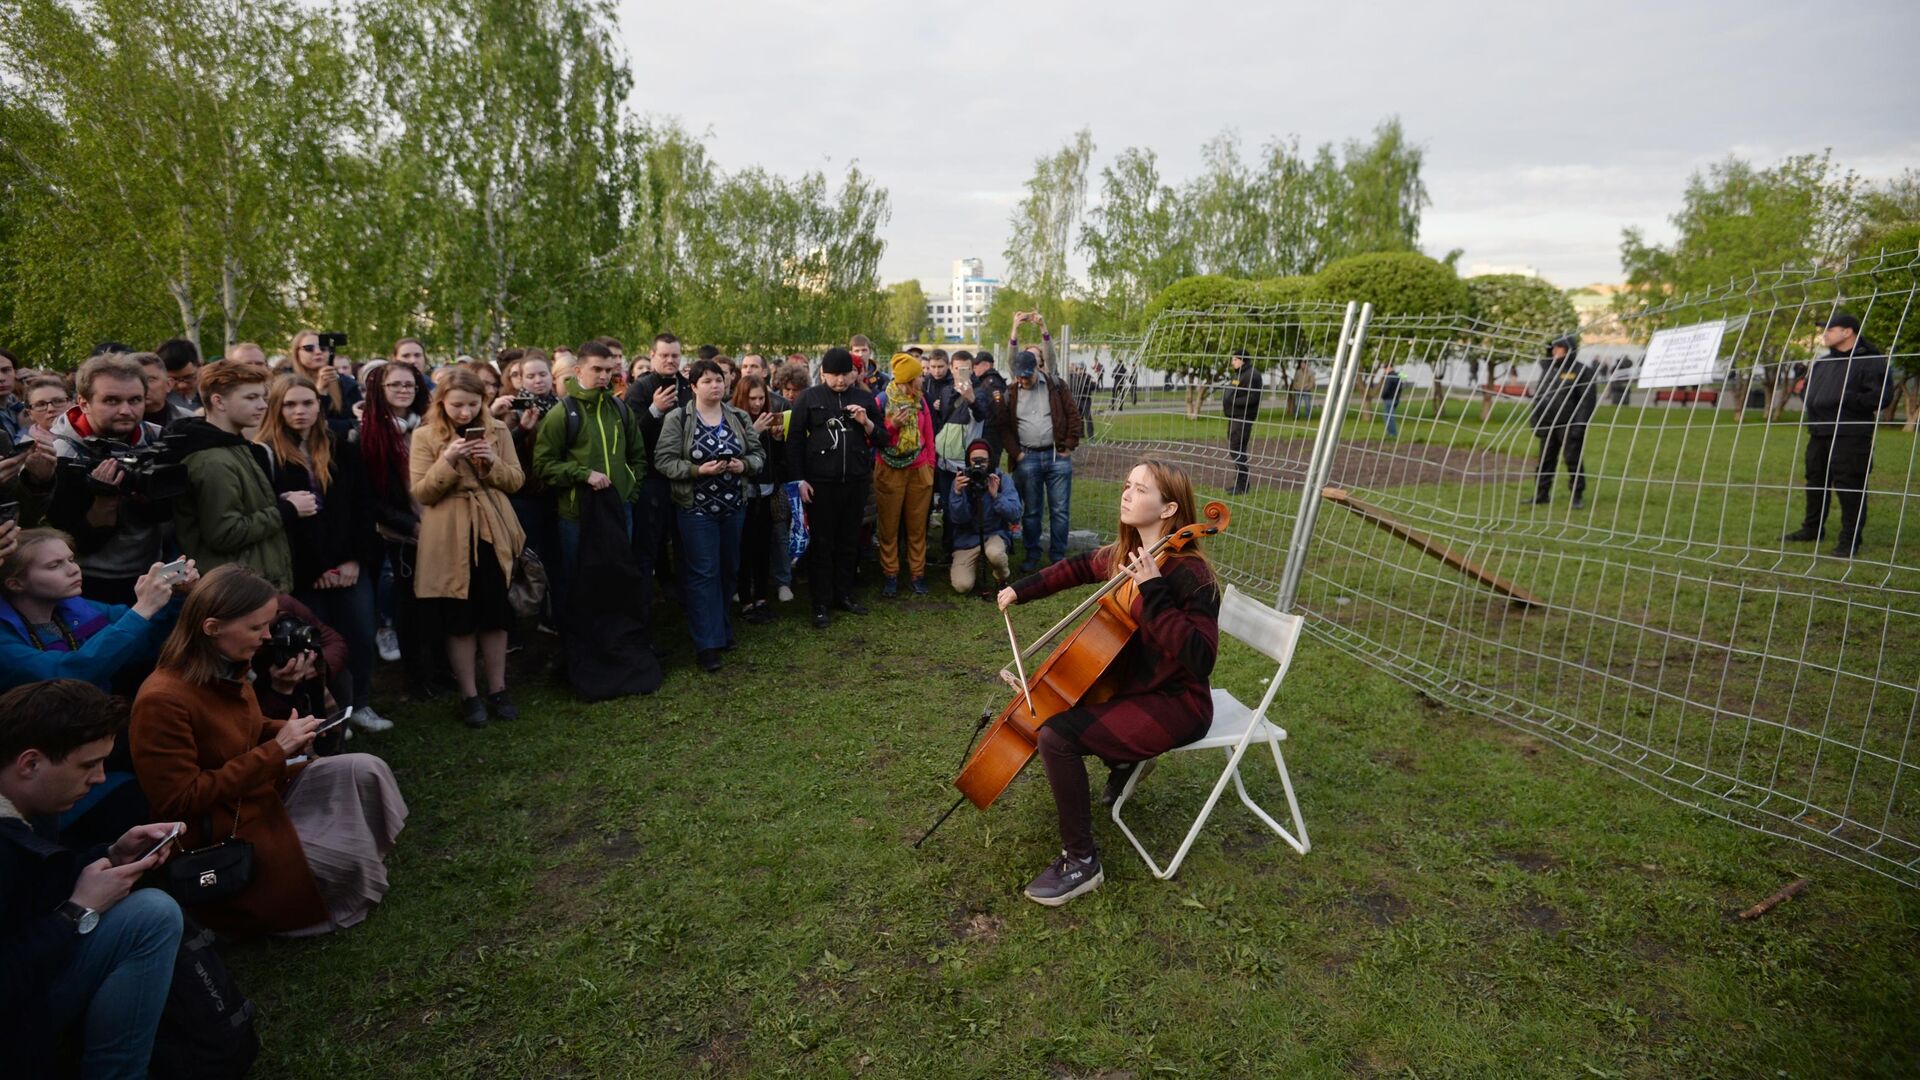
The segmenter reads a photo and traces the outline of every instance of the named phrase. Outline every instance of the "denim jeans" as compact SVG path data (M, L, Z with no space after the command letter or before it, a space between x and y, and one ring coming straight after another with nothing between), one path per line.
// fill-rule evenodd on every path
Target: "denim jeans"
M349 646L348 672L330 672L330 686L338 687L340 674L348 677L348 699L339 703L361 709L369 707L376 651L375 590L369 567L362 566L362 577L350 588L304 589L294 593L295 598L308 607L326 625L341 635Z
M681 544L680 557L684 570L684 593L689 630L696 650L720 649L733 644L729 608L735 585L741 537L745 514L740 510L714 516L681 509L676 515Z
M87 1078L144 1078L161 1014L171 985L182 929L180 908L164 891L149 888L137 890L105 912L92 932L79 938L70 960L47 990L54 1028L61 1029L84 1017L82 1075Z
M1398 433L1397 399L1382 399L1382 406L1386 423L1386 433L1389 438L1396 437Z
M1066 556L1069 525L1072 459L1056 452L1036 451L1023 453L1016 467L1015 479L1023 504L1023 539L1026 567L1030 568L1040 563L1041 510L1043 495L1049 516L1048 558L1057 562Z

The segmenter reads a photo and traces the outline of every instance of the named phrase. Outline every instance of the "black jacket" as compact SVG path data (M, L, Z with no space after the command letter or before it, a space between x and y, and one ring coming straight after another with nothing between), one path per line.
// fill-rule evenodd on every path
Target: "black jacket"
M936 379L929 376L924 380L923 397L930 405L932 422L937 436L939 430L952 416L953 406L956 399L953 375L949 374L946 378ZM964 422L966 418L959 418Z
M1263 379L1253 362L1247 361L1238 370L1229 372L1228 387L1223 395L1222 406L1224 415L1230 419L1243 420L1257 420L1263 391Z
M1006 379L996 368L974 382L974 399L969 408L971 421L986 423L988 431L993 431L996 425L1001 405L1007 396L1008 384ZM998 435L989 435L992 439Z
M1880 349L1861 337L1848 355L1831 350L1810 365L1804 390L1805 420L1809 433L1818 436L1843 436L1871 439L1880 413L1891 401L1898 386L1888 378L1888 363Z
M823 383L809 387L794 401L792 420L786 443L790 476L796 480L831 482L864 479L872 474L874 450L886 442L885 426L874 396L856 383L843 392L836 392ZM853 405L863 406L874 425L871 440L862 426L847 416L846 407Z
M647 461L652 462L659 434L664 424L664 415L656 417L651 412L653 393L666 380L662 375L649 371L631 383L624 399L625 403L639 423L645 447ZM677 387L676 407L685 405L693 399L692 384L683 373L677 372L673 377Z
M71 895L81 869L107 854L104 845L85 852L76 852L51 839L50 831L31 827L22 818L0 818L0 1046L4 1046L8 1076L37 1077L53 1075L55 1038L48 1003L48 989L73 955L79 937L75 925L57 910Z
M287 535L293 561L295 591L307 591L322 574L348 561L359 561L363 575L377 574L382 551L375 529L375 513L373 497L356 444L335 436L332 447L329 489L320 493L303 462L281 460L269 454L272 465L269 475L275 495L296 491L312 491L321 502L319 511L311 517L295 517L287 523Z
M1530 424L1536 436L1544 438L1552 429L1584 425L1589 421L1597 405L1597 388L1593 366L1579 361L1574 352L1561 359L1545 360L1530 417Z

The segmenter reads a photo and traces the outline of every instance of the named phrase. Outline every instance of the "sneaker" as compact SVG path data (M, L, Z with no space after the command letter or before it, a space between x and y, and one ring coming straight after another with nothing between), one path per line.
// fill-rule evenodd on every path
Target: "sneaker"
M1102 805L1110 807L1117 801L1124 790L1130 776L1139 768L1142 780L1153 770L1157 763L1157 759L1149 759L1143 763L1125 763L1111 768L1101 798Z
M794 598L794 594L791 588L786 585L780 585L777 596L778 600L783 603L791 602Z
M898 595L898 580L897 575L884 575L882 578L881 593L882 598L892 598Z
M384 732L393 728L395 724L369 706L356 707L349 718L350 724L370 733Z
M489 694L486 699L487 704L495 718L505 721L511 721L519 718L519 711L510 698L507 690L503 689Z
M466 726L473 729L485 728L488 724L486 701L481 697L475 696L460 700L458 712L460 721Z
M928 595L929 591L924 577L916 577L912 579L911 586L914 595L923 597Z
M1091 859L1084 861L1073 858L1063 851L1045 870L1028 884L1023 891L1026 898L1045 906L1059 906L1098 887L1103 881L1103 872L1097 855Z
M1816 542L1822 539L1822 531L1818 529L1803 527L1795 531L1787 534L1782 538L1783 542Z
M402 655L395 629L389 626L382 626L376 632L376 643L379 656L384 662L396 662L402 659Z

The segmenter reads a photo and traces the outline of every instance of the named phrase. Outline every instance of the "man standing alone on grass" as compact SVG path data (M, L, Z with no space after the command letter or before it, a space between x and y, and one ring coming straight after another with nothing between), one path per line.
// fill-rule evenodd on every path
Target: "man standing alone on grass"
M1260 410L1263 387L1261 375L1244 349L1236 349L1230 360L1231 370L1221 406L1229 424L1229 456L1236 468L1236 479L1229 491L1230 495L1245 494L1249 489L1249 447L1254 425Z
M1888 363L1881 350L1859 335L1860 323L1855 316L1841 311L1828 320L1821 337L1829 352L1814 361L1807 372L1803 395L1808 440L1805 458L1806 510L1802 528L1784 537L1787 542L1820 541L1833 499L1837 495L1841 514L1841 528L1833 556L1849 559L1859 551L1864 527L1866 486L1878 416L1891 400L1896 386L1888 377Z
M1569 477L1573 509L1583 509L1586 480L1582 464L1582 450L1587 426L1598 403L1594 368L1577 360L1577 339L1567 335L1551 341L1531 414L1531 427L1543 444L1532 505L1548 505L1559 459L1564 458Z

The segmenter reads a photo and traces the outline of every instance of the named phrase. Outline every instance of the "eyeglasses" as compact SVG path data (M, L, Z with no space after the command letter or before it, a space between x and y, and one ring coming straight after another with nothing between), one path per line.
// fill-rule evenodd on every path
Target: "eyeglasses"
M306 353L317 353L323 351L318 344L304 344L299 347L299 351Z
M35 411L55 411L67 408L71 403L71 398L49 399L30 404L29 409Z

